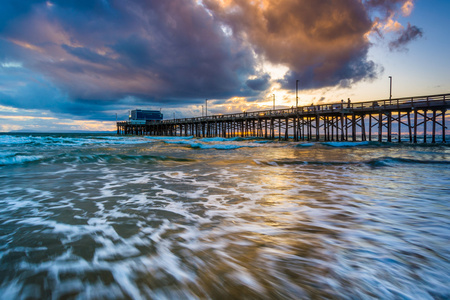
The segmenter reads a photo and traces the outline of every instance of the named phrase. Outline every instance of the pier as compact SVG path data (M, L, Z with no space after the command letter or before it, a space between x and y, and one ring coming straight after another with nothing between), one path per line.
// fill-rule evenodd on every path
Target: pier
M439 142L446 143L446 112L450 105L450 94L434 95L388 99L353 103L349 101L343 101L335 103L304 106L284 109L257 111L189 118L173 119L158 121L148 121L144 124L134 124L128 121L117 122L117 135L124 135L217 137L257 137L269 139L304 141L384 141L436 143L440 136Z

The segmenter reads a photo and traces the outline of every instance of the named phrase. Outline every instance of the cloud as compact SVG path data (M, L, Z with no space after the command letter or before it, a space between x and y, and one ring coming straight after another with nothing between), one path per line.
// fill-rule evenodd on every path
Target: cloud
M256 91L263 91L270 87L270 81L271 77L270 75L266 73L259 77L252 79L247 80L246 82L247 86Z
M19 10L13 1L7 1L6 8L21 18L10 18L0 34L14 46L8 54L12 58L23 61L26 66L43 74L70 95L71 99L116 100L130 95L150 100L165 98L187 100L205 96L219 98L229 97L235 95L247 96L255 93L245 84L248 77L256 74L254 67L256 62L252 50L249 46L229 38L203 7L192 1L175 0L171 1L145 1L141 0L127 1L52 1L50 6L44 1L25 1Z
M400 14L405 17L410 15L414 7L413 0L366 0L365 5L367 9L371 14L373 18L373 23L372 32L376 32L381 37L383 37L384 33L395 32L403 29L404 27L397 20Z
M251 44L257 53L273 64L280 64L288 66L290 70L283 82L285 87L292 87L296 79L301 79L303 88L314 88L339 84L341 80L353 79L357 81L365 77L373 77L375 71L373 62L367 60L367 54L370 44L365 34L371 30L372 22L362 2L350 0L326 0L322 1L292 0L253 1L233 0L223 2L212 0L203 0L205 5L217 19L231 29L234 35Z
M423 31L419 28L408 23L408 24L407 28L398 33L398 38L393 41L392 40L389 44L389 49L392 51L396 50L397 51L405 51L406 49L406 45L411 42L411 41L423 36Z
M366 0L365 3L366 7L371 10L375 10L380 13L383 19L387 19L390 18L400 10L403 11L404 15L411 13L413 6L413 0Z
M388 27L399 30L403 27L394 19L397 14L409 15L413 7L412 0L257 0L253 1L237 0L182 0L160 1L138 0L2 0L0 12L0 80L0 104L14 107L52 110L64 114L102 120L115 109L125 109L145 104L157 106L186 106L198 104L206 98L224 101L231 98L256 100L276 83L281 83L282 88L292 90L296 80L300 80L300 89L336 86L347 87L358 81L375 78L379 68L368 58L369 42L368 33L374 30L374 24L393 20ZM392 45L393 49L399 49L422 34L410 25ZM264 65L280 66L289 70L284 76L270 76Z
M405 28L397 21L392 19L389 19L384 25L383 27L382 25L382 30L385 32L397 32Z
M413 1L412 0L408 0L406 1L405 1L401 8L402 10L402 15L406 17L410 15L413 9L414 5Z
M413 40L423 36L423 31L419 28L415 26L411 26L409 23L406 29L397 19L400 15L406 17L410 15L414 7L414 0L367 0L366 5L369 9L379 13L379 15L374 18L374 23L372 31L378 33L379 37L384 37L384 34L393 32L396 33L396 38L389 43L389 51L407 51L406 45Z

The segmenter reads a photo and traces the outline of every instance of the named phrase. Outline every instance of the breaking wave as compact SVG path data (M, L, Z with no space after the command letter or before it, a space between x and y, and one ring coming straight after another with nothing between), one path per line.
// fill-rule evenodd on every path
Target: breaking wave
M199 140L179 140L175 139L171 140L163 140L167 144L171 144L186 145L194 149L208 149L225 150L229 150L247 147L256 147L260 145L254 144L233 143L234 139L212 138L206 138Z
M406 165L415 165L420 164L435 165L449 165L450 161L446 160L427 160L413 159L393 157L381 157L362 161L336 161L328 160L330 161L298 160L283 160L267 161L265 162L258 160L258 164L277 165L309 165L332 166L363 165L374 167L394 167L399 164Z
M28 146L74 146L109 145L144 144L150 141L140 137L127 137L105 136L72 136L68 135L64 136L52 135L41 135L43 136L36 135L22 136L4 135L0 135L0 145L7 146L19 145Z
M29 155L17 153L1 153L0 156L0 166L17 165L40 161L43 157L44 156L36 155Z
M366 141L360 142L350 142L340 141L338 142L322 142L321 144L326 146L335 147L359 147L363 146L374 145L375 143L370 142Z

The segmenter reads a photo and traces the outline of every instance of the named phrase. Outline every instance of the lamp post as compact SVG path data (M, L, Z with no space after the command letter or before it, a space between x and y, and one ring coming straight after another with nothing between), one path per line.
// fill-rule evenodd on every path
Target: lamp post
M208 99L205 100L206 107L205 111L205 115L207 118L207 107Z
M204 106L202 104L202 118L204 115Z
M275 110L275 94L273 94L273 110Z
M298 86L299 80L296 80L296 108L298 108Z
M389 98L391 101L392 95L392 76L389 76L390 82L390 94Z

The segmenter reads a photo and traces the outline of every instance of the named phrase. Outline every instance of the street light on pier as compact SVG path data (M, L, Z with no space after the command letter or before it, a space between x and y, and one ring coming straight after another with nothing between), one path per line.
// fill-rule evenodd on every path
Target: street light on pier
M299 80L296 80L296 108L298 108L298 86Z
M205 100L206 107L205 111L205 115L207 118L207 107L208 99Z
M273 94L273 110L275 110L275 94Z
M392 76L389 76L390 82L390 94L389 98L391 101L392 95Z

